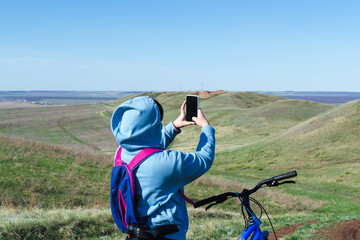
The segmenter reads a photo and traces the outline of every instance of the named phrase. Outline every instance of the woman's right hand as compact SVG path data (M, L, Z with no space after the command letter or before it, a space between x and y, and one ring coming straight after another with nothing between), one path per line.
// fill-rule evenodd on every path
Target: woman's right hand
M202 111L200 108L198 111L198 117L193 117L192 119L195 123L197 125L200 127L207 126L205 125L210 125L208 121L202 112Z

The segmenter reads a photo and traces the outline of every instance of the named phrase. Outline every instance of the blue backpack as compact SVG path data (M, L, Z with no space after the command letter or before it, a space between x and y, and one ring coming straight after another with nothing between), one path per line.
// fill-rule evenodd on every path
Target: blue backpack
M135 186L135 176L133 172L144 160L152 154L162 150L148 148L144 149L133 158L129 164L127 164L121 160L121 154L122 148L120 147L117 152L114 162L114 166L112 170L111 179L111 209L113 218L117 226L122 233L127 233L127 227L132 224L136 224L140 222L141 219L137 219L135 215L135 206L134 202Z
M117 226L122 233L127 233L127 229L129 225L136 224L141 224L145 219L140 219L135 216L135 208L136 208L134 199L135 189L135 176L133 172L135 169L151 155L162 150L150 148L146 148L141 151L127 164L121 160L121 153L122 149L120 146L116 154L114 162L114 166L112 170L111 179L111 191L110 195L111 201L111 209L113 218ZM194 202L185 196L181 190L179 190L180 195L189 203L193 205L195 204Z

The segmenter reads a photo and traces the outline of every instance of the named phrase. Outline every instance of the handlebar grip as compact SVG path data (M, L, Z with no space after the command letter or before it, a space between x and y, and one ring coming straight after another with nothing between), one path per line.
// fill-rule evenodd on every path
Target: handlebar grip
M297 172L295 171L291 171L293 172L290 172L276 176L271 179L271 180L275 181L279 181L290 178L297 176Z
M194 208L196 208L213 202L220 203L226 200L230 197L235 197L236 195L236 193L230 192L226 192L224 193L207 198L199 201L195 202Z
M213 196L199 201L195 202L194 208L198 208L199 207L210 203L216 201L218 196L216 195L217 196Z

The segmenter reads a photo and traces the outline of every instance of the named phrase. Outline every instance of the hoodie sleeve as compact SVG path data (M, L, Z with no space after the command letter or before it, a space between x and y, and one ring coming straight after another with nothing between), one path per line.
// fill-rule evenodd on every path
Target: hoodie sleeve
M178 130L174 127L173 122L170 122L169 124L162 128L161 132L161 136L160 149L164 149L165 150L175 138L177 134L178 134L182 131L179 129Z
M201 133L199 143L196 152L188 153L180 153L181 162L180 167L180 178L183 186L193 181L202 175L210 169L214 160L215 150L215 131L213 127L209 126L204 126Z

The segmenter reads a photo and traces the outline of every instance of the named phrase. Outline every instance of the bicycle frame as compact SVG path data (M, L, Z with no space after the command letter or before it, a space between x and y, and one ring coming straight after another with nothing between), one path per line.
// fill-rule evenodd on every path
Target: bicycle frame
M246 198L242 200L237 192L237 196L244 206L247 212L251 218L252 219L249 225L244 229L242 235L237 239L240 240L248 240L250 236L251 237L250 240L265 240L265 239L260 229L260 226L262 223L253 212L250 207L250 204L248 196ZM244 200L246 201L244 202L243 200Z
M254 222L253 222L247 227L249 228L244 229L242 235L237 239L240 240L248 240L250 236L251 237L250 240L264 240L262 233L258 224Z

